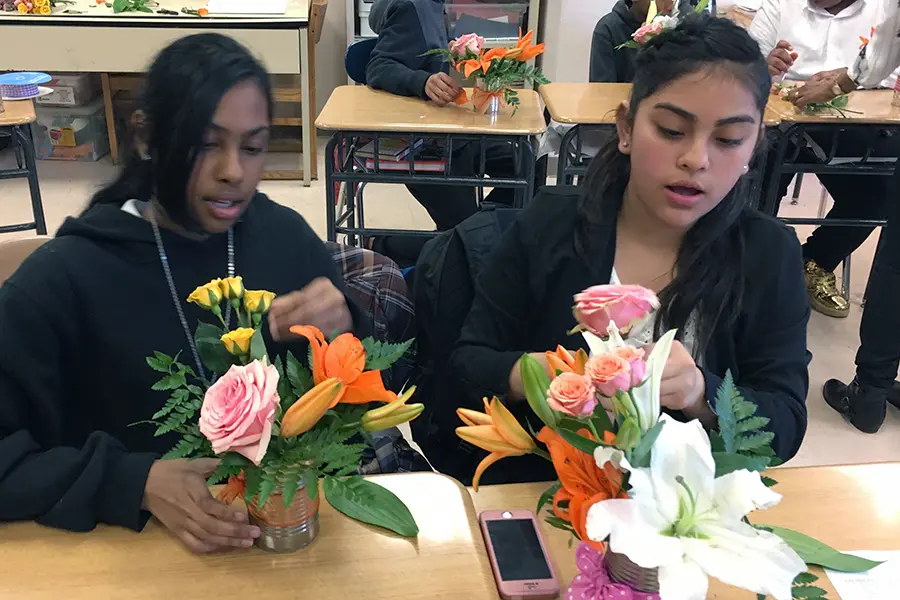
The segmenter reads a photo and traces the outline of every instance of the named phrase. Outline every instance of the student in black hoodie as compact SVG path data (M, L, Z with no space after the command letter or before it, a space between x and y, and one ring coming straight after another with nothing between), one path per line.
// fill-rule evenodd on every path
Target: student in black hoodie
M278 293L270 313L266 337L271 351L282 353L294 342L286 334L291 324L308 323L333 333L352 329L357 314L345 297L329 252L300 215L257 192L269 137L273 103L268 74L237 41L214 33L185 37L162 51L150 68L142 101L143 120L136 123L137 148L115 181L98 192L82 216L66 220L54 239L30 256L0 291L0 521L27 520L74 531L89 531L100 522L140 530L152 513L191 549L199 552L250 545L260 531L248 524L246 514L219 503L209 494L204 480L218 461L157 460L173 443L172 437L153 437L153 427L128 425L149 418L165 401L165 393L150 391L156 377L144 360L156 350L180 356L197 369L190 335L205 312L184 300L195 287L235 269L249 287Z
M639 29L646 19L651 0L619 0L614 6L611 12L600 19L594 29L590 57L590 82L609 83L630 83L634 77L636 48L616 48L632 39L632 34ZM658 0L657 5L660 14L670 14L674 5L674 0Z

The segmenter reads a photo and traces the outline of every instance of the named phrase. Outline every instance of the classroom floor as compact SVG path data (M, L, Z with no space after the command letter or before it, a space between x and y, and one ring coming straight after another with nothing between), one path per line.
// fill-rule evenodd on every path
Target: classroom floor
M853 255L852 274L852 307L850 317L836 320L814 312L809 327L808 343L814 357L810 368L809 417L808 433L798 456L790 462L789 466L842 464L888 461L900 461L900 411L889 406L886 422L878 434L868 435L858 432L823 403L821 386L828 377L852 378L861 310L860 305L878 236L874 235ZM40 182L49 231L54 232L66 217L81 211L97 186L113 177L115 169L108 158L95 163L67 163L39 161ZM366 192L367 221L370 226L389 226L429 229L433 226L427 214L401 185L368 186ZM299 182L264 181L259 188L274 199L302 213L318 233L324 237L325 223L323 166L320 151L319 180L307 189ZM0 181L0 225L31 220L26 180ZM804 182L799 203L794 207L787 201L783 202L782 215L816 216L822 187L809 175ZM0 153L0 169L13 165L11 152ZM297 158L285 156L272 156L273 167L282 167L285 162ZM802 241L812 229L799 226L798 233ZM31 234L6 234L2 239L27 236Z

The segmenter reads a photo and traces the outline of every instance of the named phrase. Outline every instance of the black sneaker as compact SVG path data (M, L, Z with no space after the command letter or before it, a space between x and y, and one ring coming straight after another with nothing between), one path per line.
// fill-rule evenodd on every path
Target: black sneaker
M850 423L859 430L865 433L876 433L884 422L886 411L886 391L876 388L860 386L855 379L847 386L837 379L829 379L823 387L823 395L827 404L836 411L849 418Z

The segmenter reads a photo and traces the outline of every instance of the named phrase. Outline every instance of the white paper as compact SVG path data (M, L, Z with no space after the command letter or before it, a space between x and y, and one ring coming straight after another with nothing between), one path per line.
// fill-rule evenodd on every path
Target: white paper
M285 14L287 7L287 0L209 0L208 7L210 14L231 15L264 14L268 15L273 14Z
M880 565L863 573L844 573L825 569L827 574L841 600L892 600L900 597L900 551L853 551L847 553L877 561L885 561Z

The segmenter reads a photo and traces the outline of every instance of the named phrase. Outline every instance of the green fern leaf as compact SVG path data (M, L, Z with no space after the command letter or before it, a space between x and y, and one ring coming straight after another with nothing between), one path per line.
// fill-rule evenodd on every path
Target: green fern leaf
M289 507L297 492L298 486L304 471L302 465L295 465L286 469L282 479L284 507Z
M151 389L155 391L166 391L178 389L186 385L186 378L184 374L175 372L167 375L153 385Z
M718 417L718 429L720 437L723 443L725 452L732 453L737 452L736 433L738 417L735 413L735 406L739 399L738 392L729 369L722 384L716 392L715 401L715 411Z
M792 598L799 600L826 600L826 592L824 589L814 586L797 586L792 588Z
M815 583L819 578L815 574L808 572L802 572L797 575L793 582L794 587L800 585L800 586L809 585Z
M292 389L294 393L298 398L304 394L312 388L314 384L313 378L309 370L297 360L297 358L289 351L286 360L286 373Z
M170 371L175 359L167 355L157 351L158 352L154 352L154 356L145 358L149 367L155 371L166 374L170 373Z
M767 431L746 435L742 435L737 438L737 448L738 452L750 452L752 453L761 449L771 449L770 443L774 440L775 434Z
M767 418L758 416L751 416L739 421L736 428L736 433L741 434L764 429L771 420Z
M186 400L188 396L187 390L179 389L174 391L164 406L151 417L154 421L160 419L168 415Z
M413 338L399 344L384 343L370 338L362 340L363 346L366 352L366 359L365 370L383 370L388 368L407 353L414 342Z
M186 458L192 457L197 451L201 449L203 440L195 437L191 440L186 437L177 442L173 448L162 456L163 460Z

